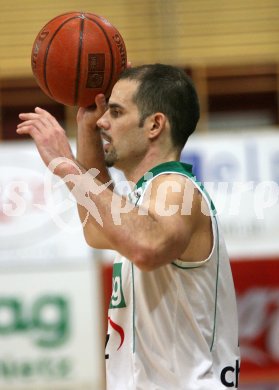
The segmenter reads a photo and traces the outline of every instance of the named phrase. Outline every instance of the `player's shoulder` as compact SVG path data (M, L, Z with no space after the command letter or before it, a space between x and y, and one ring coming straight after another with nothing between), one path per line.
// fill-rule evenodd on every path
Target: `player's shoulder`
M147 186L144 191L143 200L143 205L148 201L154 203L156 202L165 204L166 206L173 205L182 205L186 200L187 202L191 201L191 207L196 204L200 197L200 193L197 188L193 182L188 176L174 172L168 173L163 173L159 175L152 178L149 182Z
M189 189L195 190L196 186L191 178L185 174L180 173L176 172L164 172L157 175L150 179L148 183L147 182L148 187L152 187L152 190L156 190L164 189L168 188L173 189L173 192L183 192L188 189L191 190Z
M184 184L188 182L192 182L192 181L189 176L183 173L178 172L174 171L170 171L165 172L162 172L157 175L156 175L150 179L156 184L159 184L168 181L176 181L176 182Z

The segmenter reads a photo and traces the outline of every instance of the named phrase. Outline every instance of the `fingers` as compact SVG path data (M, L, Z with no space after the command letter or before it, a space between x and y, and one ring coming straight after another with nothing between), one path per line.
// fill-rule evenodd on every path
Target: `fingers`
M95 103L92 105L88 107L79 107L78 114L80 114L82 115L88 112L96 114L97 117L100 111L101 113L106 110L107 106L107 104L106 99L104 94L97 94L95 98Z
M36 106L35 112L27 113L20 113L19 118L23 121L17 125L17 134L29 134L33 137L35 131L46 133L48 129L55 128L61 128L61 127L55 118L51 114L44 110Z
M78 124L82 126L84 125L93 128L96 126L96 123L100 117L104 114L107 109L107 102L104 94L98 94L95 98L95 103L93 106L85 108L81 107L79 109L77 115L77 120Z
M20 123L16 126L19 128L20 128L24 126L33 126L37 128L39 130L48 127L49 123L45 118L37 117L32 117L26 116L26 119L22 120L24 121ZM22 119L21 116L20 119Z
M35 109L35 113L39 114L41 118L45 118L46 119L50 122L52 126L60 126L58 122L55 117L54 117L47 111L39 107L36 107Z
M21 135L28 134L33 137L34 129L29 126L23 126L19 128L18 127L16 131L17 133L17 134Z
M17 125L17 130L16 130L18 134L30 134L33 138L35 132L40 133L46 132L47 126L47 125L43 119L41 118L37 118L33 119L25 120L23 122Z
M98 113L101 115L105 112L107 108L107 104L106 100L105 95L101 94L98 94L95 99L95 101L97 108Z
M49 122L52 126L60 126L56 119L48 112L47 111L40 108L41 107L36 107L34 111L36 112L26 113L21 113L19 114L19 118L24 121L30 120L34 120L39 119L43 124L47 126Z

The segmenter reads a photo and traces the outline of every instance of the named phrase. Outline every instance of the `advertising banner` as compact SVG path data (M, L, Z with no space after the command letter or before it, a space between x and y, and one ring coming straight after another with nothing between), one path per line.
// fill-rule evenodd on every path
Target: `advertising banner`
M101 284L99 276L99 263L97 257L93 263L93 252L85 242L77 211L76 202L67 189L64 183L51 174L43 164L33 142L19 142L0 144L0 381L0 389L15 389L38 390L43 389L60 390L69 389L104 390L104 344Z
M228 249L231 257L258 257L277 256L279 252L279 223L279 136L278 132L263 131L262 132L234 133L223 132L205 135L197 135L190 138L182 154L182 160L193 164L194 170L198 180L204 183L205 187L215 203L225 236Z
M65 258L67 262L86 262L91 253L83 238L82 226L79 221L76 204L65 184L51 173L42 162L35 146L32 142L7 143L0 144L0 266L6 264L10 267L15 266L23 266L27 264L44 264L47 259L47 264L53 263L57 265L57 258L61 263Z
M239 318L239 325L240 343L242 359L241 366L240 383L251 382L272 382L279 383L279 258L273 259L249 260L241 259L231 262L237 294L237 298Z
M23 272L6 272L0 274L0 389L53 389L85 389L90 390L103 389L103 350L102 335L100 331L100 321L102 321L97 305L92 302L93 290L92 283L98 281L97 275L92 277L91 270L84 266L77 267L60 268L55 271L51 268L43 272L34 269Z

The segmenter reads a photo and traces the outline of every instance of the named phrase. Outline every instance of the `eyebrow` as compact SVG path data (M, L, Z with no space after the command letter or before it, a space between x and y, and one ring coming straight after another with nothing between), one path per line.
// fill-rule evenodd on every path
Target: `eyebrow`
M124 107L117 103L108 103L108 108L111 109L117 108L124 109Z

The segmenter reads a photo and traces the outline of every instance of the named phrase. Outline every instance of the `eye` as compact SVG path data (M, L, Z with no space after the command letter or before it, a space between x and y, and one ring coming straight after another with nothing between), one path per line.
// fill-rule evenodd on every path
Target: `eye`
M110 115L115 118L119 117L121 114L121 113L120 109L115 108L111 108L110 111Z

